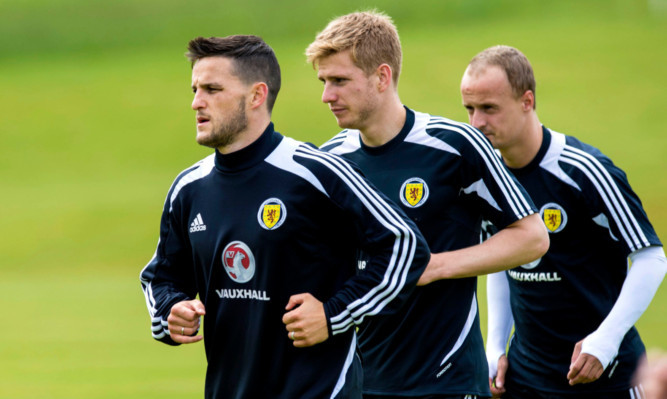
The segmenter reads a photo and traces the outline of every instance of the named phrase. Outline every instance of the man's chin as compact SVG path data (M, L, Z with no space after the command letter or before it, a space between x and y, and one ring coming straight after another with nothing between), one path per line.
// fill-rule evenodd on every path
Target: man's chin
M211 138L209 135L204 134L198 133L196 137L196 141L199 145L208 147L215 148L217 147L215 142Z
M343 129L356 129L356 128L355 124L351 121L336 117L336 120L339 127Z

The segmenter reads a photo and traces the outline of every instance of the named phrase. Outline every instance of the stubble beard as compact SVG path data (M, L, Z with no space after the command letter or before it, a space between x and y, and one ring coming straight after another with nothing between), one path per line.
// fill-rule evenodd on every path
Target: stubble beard
M374 88L369 79L364 90L365 95L363 101L359 102L360 106L356 112L356 117L351 120L347 120L336 119L340 128L347 129L353 129L364 130L372 117L380 106L377 96L374 93Z
M245 109L245 97L239 101L238 107L229 120L222 122L216 129L215 126L209 135L202 136L198 136L197 139L198 144L213 148L220 148L225 147L233 143L238 137L240 133L246 129L248 125L248 121Z
M361 130L366 126L372 115L376 112L376 108L378 107L376 99L369 97L366 102L361 103L364 105L359 109L358 109L356 117L352 120L344 121L346 120L338 120L339 127L346 129L357 129Z

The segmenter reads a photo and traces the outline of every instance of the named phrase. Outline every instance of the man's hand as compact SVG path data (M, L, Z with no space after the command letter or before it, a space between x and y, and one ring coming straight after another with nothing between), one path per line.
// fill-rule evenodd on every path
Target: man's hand
M283 317L283 322L286 326L288 333L288 338L292 340L295 347L308 347L322 342L328 339L328 333L326 316L324 310L323 304L310 294L306 293L291 296L285 309L288 311Z
M202 301L196 300L181 301L172 306L170 313L167 320L171 339L175 342L185 344L197 342L203 339L203 335L193 335L199 330L200 324L200 317L205 315L205 309Z
M660 352L652 351L654 353L649 353L648 357L650 361L644 360L638 369L636 377L643 387L646 394L646 399L658 399L667 397L667 355Z
M582 344L583 340L576 344L572 355L570 369L567 375L567 377L571 386L581 383L589 383L598 379L604 371L604 369L601 363L595 356L585 353L581 353Z
M489 383L491 392L493 398L500 398L506 391L504 387L505 381L505 377L508 367L508 360L506 355L501 355L498 359L497 370L497 374L494 379L489 378Z

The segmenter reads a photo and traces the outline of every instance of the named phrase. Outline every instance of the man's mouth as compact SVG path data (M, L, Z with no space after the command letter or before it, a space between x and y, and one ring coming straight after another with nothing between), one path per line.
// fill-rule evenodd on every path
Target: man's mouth
M330 108L331 112L335 115L338 115L342 113L346 110L344 107L336 106L330 106Z
M201 115L198 115L196 118L198 127L199 126L202 125L210 121L209 117Z

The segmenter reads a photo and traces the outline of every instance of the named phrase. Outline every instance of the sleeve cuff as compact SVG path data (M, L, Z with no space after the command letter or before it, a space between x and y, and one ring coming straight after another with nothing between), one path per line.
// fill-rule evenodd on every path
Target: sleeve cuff
M596 332L594 332L584 339L582 346L582 353L586 353L596 357L600 362L605 370L616 356L617 356L620 343L615 343L608 337L602 336Z
M323 306L325 314L325 317L327 325L328 336L331 337L333 336L332 324L330 318L330 312L329 308L328 303L324 303Z

